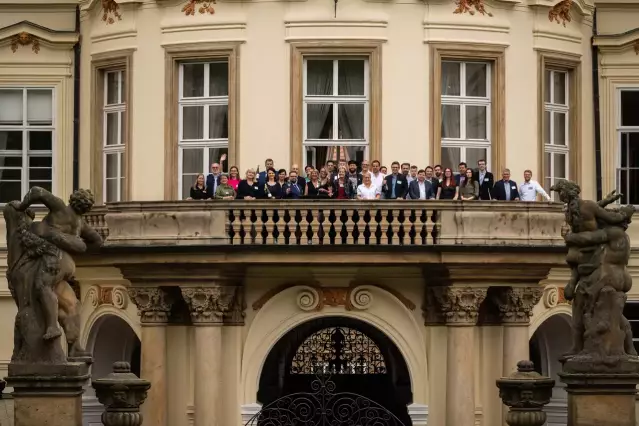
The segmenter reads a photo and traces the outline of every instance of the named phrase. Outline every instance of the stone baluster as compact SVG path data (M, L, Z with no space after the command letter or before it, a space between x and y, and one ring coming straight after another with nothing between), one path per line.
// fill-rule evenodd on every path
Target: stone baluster
M152 387L148 394L148 403L142 411L145 421L145 426L168 426L167 419L168 393L166 380L167 374L167 333L166 328L173 302L171 298L163 289L156 287L131 287L128 291L130 299L136 304L141 321L142 328L141 351L141 374L142 378L149 381Z
M139 408L145 400L147 396L147 392L151 386L150 382L140 379L132 373L129 363L125 362L117 362L113 364L113 372L106 377L92 381L92 386L95 390L98 401L106 407L101 418L103 425L108 426L140 426L143 422L143 418Z
M547 377L544 377L534 371L534 364L530 361L521 361L517 363L517 371L496 381L502 401L509 409L505 420L508 426L541 426L545 424L546 420L546 413L542 411L544 406L550 402L555 381Z

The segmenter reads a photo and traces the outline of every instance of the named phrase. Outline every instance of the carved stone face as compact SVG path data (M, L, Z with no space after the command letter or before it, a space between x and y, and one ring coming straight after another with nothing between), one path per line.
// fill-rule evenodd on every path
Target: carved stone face
M20 44L25 45L31 42L31 35L25 32L23 32L19 34L18 39L20 43Z

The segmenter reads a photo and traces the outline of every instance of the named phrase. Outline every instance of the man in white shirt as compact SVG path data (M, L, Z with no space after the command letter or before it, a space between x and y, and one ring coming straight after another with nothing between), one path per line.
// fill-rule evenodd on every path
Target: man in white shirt
M541 186L538 182L532 179L532 170L524 170L524 182L520 185L519 192L521 201L537 201L537 194L539 194L547 201L551 201L550 197Z
M380 170L380 163L378 160L374 160L371 164L372 168L371 179L372 183L377 187L380 192L382 191L385 176Z

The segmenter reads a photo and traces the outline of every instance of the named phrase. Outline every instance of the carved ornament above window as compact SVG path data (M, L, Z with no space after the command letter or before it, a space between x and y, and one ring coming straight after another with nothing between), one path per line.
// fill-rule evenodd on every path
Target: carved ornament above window
M565 27L567 22L571 22L572 19L571 14L571 7L573 3L573 0L562 0L550 9L548 16L551 22L555 21L559 24L561 24Z
M26 32L22 32L12 37L11 42L11 48L12 52L16 52L20 46L26 46L31 45L34 53L38 54L40 50L40 42L38 37Z
M199 14L214 14L215 10L213 6L217 2L214 0L188 0L188 2L182 9L186 16L195 16L196 9Z
M115 19L121 20L122 17L119 11L119 7L118 3L114 0L102 0L102 10L103 14L102 19L108 25L115 23Z
M478 13L482 15L486 15L492 17L493 15L492 13L485 10L484 0L455 0L457 7L453 13L458 14L468 13L471 15Z

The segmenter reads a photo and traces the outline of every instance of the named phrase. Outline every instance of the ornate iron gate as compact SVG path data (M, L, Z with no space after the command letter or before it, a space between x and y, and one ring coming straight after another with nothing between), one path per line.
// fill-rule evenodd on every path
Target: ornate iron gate
M407 426L402 422L390 411L369 398L353 393L336 393L336 387L334 382L330 380L330 376L319 374L311 383L311 393L295 393L282 397L267 405L247 422L245 426Z

